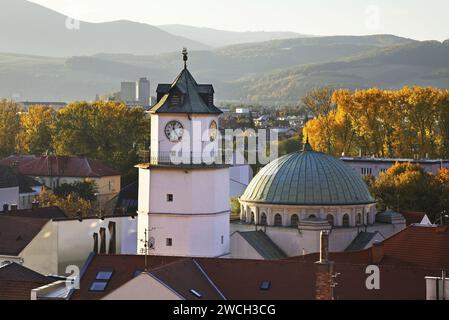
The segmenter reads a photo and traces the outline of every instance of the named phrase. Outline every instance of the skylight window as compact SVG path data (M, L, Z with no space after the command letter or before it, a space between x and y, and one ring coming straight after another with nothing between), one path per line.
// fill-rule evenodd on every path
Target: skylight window
M113 272L111 271L101 271L97 273L96 280L103 280L107 281L111 279L112 275Z
M197 291L193 289L190 289L190 293L194 295L196 298L201 299L202 297L202 295Z
M262 281L260 286L260 290L264 291L268 291L270 289L271 283L270 281Z
M96 292L104 292L106 287L108 283L109 282L103 281L94 281L91 286L89 290L89 291Z

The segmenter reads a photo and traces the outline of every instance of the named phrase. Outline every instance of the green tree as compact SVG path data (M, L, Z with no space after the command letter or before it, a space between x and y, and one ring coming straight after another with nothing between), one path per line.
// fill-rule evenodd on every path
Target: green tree
M97 199L96 194L98 189L96 184L92 181L78 182L80 181L68 184L65 183L54 189L53 191L55 195L61 198L66 198L70 195L72 195L87 201L94 201Z

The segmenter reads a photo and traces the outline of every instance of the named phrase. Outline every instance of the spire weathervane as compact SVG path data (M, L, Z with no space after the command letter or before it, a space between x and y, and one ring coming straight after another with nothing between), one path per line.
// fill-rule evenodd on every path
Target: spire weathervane
M187 66L188 56L188 52L187 48L183 48L182 55L183 55L184 67L186 70Z

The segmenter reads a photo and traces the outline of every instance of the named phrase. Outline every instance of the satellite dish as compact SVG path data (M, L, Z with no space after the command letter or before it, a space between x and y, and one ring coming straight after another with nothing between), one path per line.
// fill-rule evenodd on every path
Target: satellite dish
M149 246L149 249L154 249L155 245L155 239L154 237L150 237L148 242Z

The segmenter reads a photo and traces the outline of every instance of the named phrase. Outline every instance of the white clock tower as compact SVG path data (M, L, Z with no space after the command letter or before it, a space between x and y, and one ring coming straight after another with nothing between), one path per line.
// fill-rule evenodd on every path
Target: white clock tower
M222 113L214 104L214 90L212 85L203 85L197 83L187 68L187 51L183 50L184 68L172 84L160 84L157 89L157 103L150 109L151 117L151 146L149 163L139 164L138 245L138 253L145 253L145 243L151 247L147 254L158 255L203 257L219 257L229 254L229 232L230 216L229 193L229 167L215 160L217 156L216 148L217 144L218 116Z

